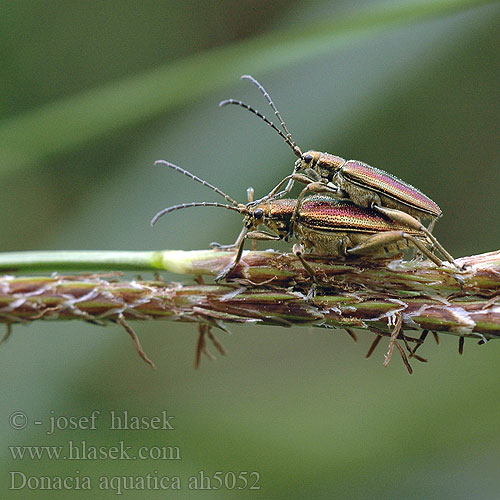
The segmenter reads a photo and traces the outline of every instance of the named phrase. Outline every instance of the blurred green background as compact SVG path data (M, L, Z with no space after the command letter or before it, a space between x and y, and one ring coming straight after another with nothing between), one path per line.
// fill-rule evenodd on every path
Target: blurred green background
M274 132L242 109L216 107L221 98L238 97L273 115L252 84L238 80L241 73L251 73L268 88L299 145L365 161L414 184L439 203L445 214L434 231L455 257L500 249L498 226L500 177L498 148L500 15L499 2L444 1L430 2L227 1L49 2L21 1L0 3L0 105L1 247L2 251L49 249L206 249L210 241L232 242L242 225L236 214L208 209L187 210L167 217L152 229L148 221L157 210L174 203L217 199L214 194L174 172L152 164L163 157L200 175L243 202L250 184L262 195L291 170L295 157ZM440 347L428 342L421 351L431 362L417 365L411 377L397 358L386 370L382 365L385 344L368 362L363 358L373 337L361 331L358 346L343 332L301 328L231 327L233 335L223 340L231 355L192 370L196 330L193 326L162 323L135 325L145 349L159 367L155 373L138 358L127 335L118 326L103 328L86 324L41 322L19 327L0 351L2 498L113 498L117 491L98 490L98 476L180 476L182 491L126 491L127 498L201 498L500 499L500 379L499 375L500 341L479 347L469 340L463 358L458 355L456 338L443 338ZM180 461L144 460L13 460L8 445L67 445L68 441L86 440L89 446L180 446ZM92 476L93 491L11 490L10 470L30 475ZM191 491L187 479L200 473L258 471L260 490ZM109 431L109 410L153 416L164 410L175 417L175 431ZM79 416L102 412L97 431L62 430L46 435L49 415ZM25 430L12 430L7 417L14 411L24 411L31 421Z

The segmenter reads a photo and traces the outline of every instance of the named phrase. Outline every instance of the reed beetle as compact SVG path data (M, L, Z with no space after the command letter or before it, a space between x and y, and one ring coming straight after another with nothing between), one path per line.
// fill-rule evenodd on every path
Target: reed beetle
M165 165L208 187L227 200L229 204L214 202L191 202L170 206L158 212L151 221L152 226L163 216L171 212L190 207L207 206L223 208L240 213L245 217L243 227L234 244L219 248L236 250L235 258L216 276L216 281L229 278L241 259L246 239L266 241L287 240L293 235L298 241L293 250L312 279L315 288L316 279L313 270L303 257L304 252L313 252L317 255L335 258L359 257L369 259L386 258L399 254L407 248L417 248L435 264L441 266L443 262L428 249L426 233L414 227L402 224L371 208L359 206L347 199L339 199L327 194L315 194L303 197L302 200L282 198L271 198L256 202L251 201L246 204L239 203L218 188L186 170L168 161L160 160L155 163Z
M394 223L410 227L425 235L426 239L441 253L445 260L457 267L453 257L439 242L431 232L435 222L443 213L438 205L418 189L388 173L357 160L346 160L333 154L311 150L303 152L293 139L280 113L266 90L256 79L249 75L244 75L240 78L251 81L264 96L280 123L283 131L256 109L239 100L230 99L219 102L219 106L236 105L244 108L260 118L281 136L298 158L293 173L284 178L267 196L255 202L257 204L269 199L280 198L292 190L295 180L307 185L300 194L292 220L296 220L303 198L312 192L334 192L338 198L345 198L362 207L369 208L391 219ZM429 229L422 224L421 219L430 220ZM285 184L285 188L280 191Z

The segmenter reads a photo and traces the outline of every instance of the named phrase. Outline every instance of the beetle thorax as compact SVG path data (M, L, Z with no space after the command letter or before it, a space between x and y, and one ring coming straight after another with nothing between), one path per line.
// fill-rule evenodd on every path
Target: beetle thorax
M324 152L314 151L310 150L303 154L296 164L296 171L305 173L313 171L316 174L314 175L318 180L323 179L330 181L335 173L343 166L346 160L338 156Z
M250 213L246 217L246 224L248 228L256 229L260 225L265 226L273 231L283 237L288 234L290 221L295 208L296 203L296 199L280 199L263 202L254 207Z

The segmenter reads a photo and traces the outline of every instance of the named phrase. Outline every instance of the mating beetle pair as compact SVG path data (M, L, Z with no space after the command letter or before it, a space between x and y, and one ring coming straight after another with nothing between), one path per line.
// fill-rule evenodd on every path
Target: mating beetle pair
M173 211L190 207L205 206L219 207L238 212L245 216L243 228L234 244L222 248L233 248L237 251L234 260L216 277L217 281L228 277L241 261L245 240L288 240L290 236L297 237L299 244L294 245L294 251L315 283L314 271L302 256L304 249L313 251L319 255L342 258L368 255L371 258L386 258L402 252L406 247L416 247L437 265L443 264L426 246L426 236L425 232L394 221L372 209L356 205L348 199L339 199L327 194L316 194L305 196L300 203L297 199L271 198L245 204L240 204L215 186L174 164L160 159L155 163L165 165L208 187L226 199L230 204L214 202L194 202L175 205L164 209L157 213L152 220L153 225L164 215Z
M344 258L368 255L370 259L385 258L400 253L407 247L416 247L437 265L443 264L426 246L426 234L398 223L372 209L358 206L348 200L335 198L330 195L315 194L304 197L299 207L299 200L282 198L240 204L216 187L176 165L161 159L155 163L169 167L212 189L227 200L230 204L214 202L196 202L179 204L164 209L157 213L152 220L152 224L156 223L161 216L176 210L199 206L221 207L244 215L244 226L235 243L222 248L233 248L237 251L234 260L216 277L216 281L228 277L236 267L242 256L244 244L247 239L258 240L287 240L291 234L301 242L292 248L312 280L309 296L315 292L316 284L314 271L302 255L305 248L323 256ZM400 319L391 335L388 353L385 364L390 361L394 347L397 348L409 372L413 372L405 353L397 342L397 338L402 338L406 345L409 339L403 334ZM200 327L195 366L198 367L201 353L205 350L205 336L208 334L220 352L224 352L207 330ZM372 353L382 335L378 333L368 355ZM415 354L418 345L413 349L409 349L410 356L423 361L421 357ZM356 340L355 334L347 327L347 332Z
M298 157L293 173L285 178L264 198L241 205L214 186L183 169L165 161L157 162L168 166L207 186L225 198L231 205L206 202L176 205L160 211L153 219L153 224L163 215L171 211L192 206L217 206L237 211L245 216L244 226L235 243L226 247L236 249L235 259L217 276L216 281L229 277L241 259L245 239L264 240L288 239L291 235L297 237L300 243L294 246L294 251L314 281L314 273L302 256L304 248L324 256L343 257L366 255L372 258L387 257L401 252L401 245L416 247L437 265L442 265L442 261L434 254L429 245L439 251L447 261L455 265L453 258L422 223L420 219L431 220L431 228L442 212L438 205L416 188L385 172L355 160L347 161L335 155L313 151L303 153L294 141L281 115L267 92L259 82L249 75L245 75L241 78L250 80L263 94L280 122L283 131L261 113L242 101L232 99L221 101L220 106L233 104L246 108L264 121L280 135ZM281 198L291 190L295 181L307 184L296 200ZM271 233L257 228L264 225ZM287 187L280 191L285 182Z
M222 101L219 106L233 104L245 108L263 120L281 136L298 158L293 173L285 178L264 198L258 201L282 197L291 190L295 180L307 185L299 195L297 205L292 220L292 226L300 210L302 200L309 192L334 192L336 197L348 199L356 205L372 209L386 216L394 222L411 228L425 234L427 239L443 256L448 261L456 267L454 259L444 248L431 233L434 222L443 214L438 205L418 189L383 171L357 160L347 160L335 155L314 151L303 152L293 140L284 120L267 92L259 82L249 75L243 75L242 79L250 80L262 93L273 110L283 129L282 131L261 113L244 102L233 99ZM431 220L430 231L421 223L421 219ZM286 182L285 190L279 191Z
M232 210L244 215L244 225L234 244L226 246L214 245L220 248L236 250L235 257L216 277L216 281L228 278L241 261L245 240L287 240L294 236L298 241L293 250L312 279L311 295L315 291L316 281L313 269L303 256L305 250L327 257L364 257L369 259L386 258L402 253L407 247L416 248L438 266L444 264L433 252L438 250L446 260L456 267L453 257L449 254L431 233L434 222L443 214L439 206L419 190L387 173L356 160L347 161L341 157L316 151L303 152L295 143L284 121L269 95L259 82L246 74L242 79L249 79L262 93L273 110L281 125L282 131L261 113L242 101L231 99L221 102L220 107L231 103L245 108L263 120L281 136L298 158L292 173L283 179L268 195L256 201L251 198L247 204L238 203L215 186L169 162L161 160L155 163L165 165L208 187L226 199L230 204L211 202L194 202L171 206L158 212L152 220L152 225L162 216L175 210L198 206L214 206ZM411 368L396 339L407 340L402 331L402 317L399 316L391 336L390 348L384 364L389 362L394 347L398 348L410 373ZM305 184L297 199L287 199L282 197L291 191L295 181ZM419 358L414 347L409 356ZM369 353L370 354L380 339L379 334ZM431 221L428 229L420 220Z

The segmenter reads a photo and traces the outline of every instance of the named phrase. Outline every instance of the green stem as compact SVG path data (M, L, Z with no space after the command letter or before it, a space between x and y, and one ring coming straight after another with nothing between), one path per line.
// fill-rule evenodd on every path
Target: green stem
M232 257L232 253L213 250L183 251L170 250L160 251L82 251L44 251L10 252L0 253L0 271L4 273L50 271L58 272L63 271L79 272L84 271L131 271L135 272L152 271L163 271L181 274L209 275L214 274L213 264Z
M163 252L153 251L34 251L32 252L14 252L0 254L0 272L8 272L63 271L131 271L154 271L160 269L165 270L161 265Z

